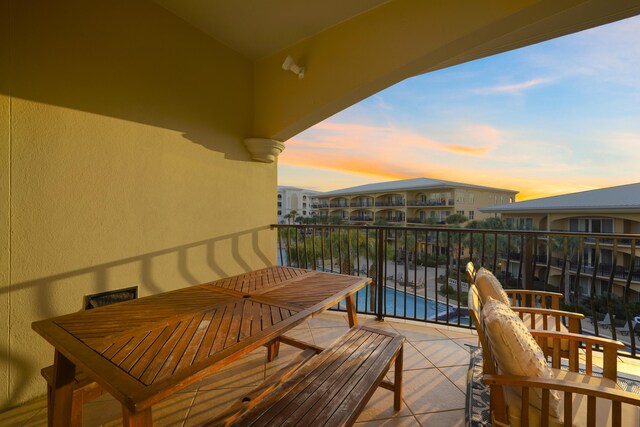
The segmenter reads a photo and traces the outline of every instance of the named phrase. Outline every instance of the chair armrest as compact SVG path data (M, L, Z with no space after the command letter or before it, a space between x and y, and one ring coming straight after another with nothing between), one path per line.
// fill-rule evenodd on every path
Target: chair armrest
M617 349L624 348L624 344L619 341L606 338L588 335L585 335L568 332L551 331L543 330L533 330L535 331L530 331L533 336L537 337L566 339L570 341L575 341L595 345L600 345L604 347L611 347Z
M550 309L529 307L515 306L516 307L511 306L512 310L519 313L521 312L535 314L545 315L549 315L555 317L562 317L575 318L581 320L586 317L581 313Z
M603 346L603 376L615 381L617 378L617 350L625 347L622 342L595 336L577 334L569 332L563 332L539 330L530 331L533 336L541 347L546 357L551 357L551 365L555 368L560 368L561 362L561 356L560 349L562 340L569 340L568 353L569 371L578 372L579 366L579 354L578 349L581 343L585 343L585 367L587 375L592 375L593 369L593 346ZM549 348L549 340L553 342L552 349Z
M606 387L589 385L585 383L562 381L555 378L548 378L502 375L485 374L483 378L486 385L507 385L519 387L539 388L579 394L616 401L633 405L640 406L640 394L633 393L618 389Z

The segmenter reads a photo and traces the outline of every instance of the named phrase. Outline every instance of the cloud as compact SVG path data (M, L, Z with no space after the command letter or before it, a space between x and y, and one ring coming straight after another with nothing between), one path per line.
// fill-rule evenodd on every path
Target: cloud
M482 94L486 94L505 93L515 95L521 95L525 91L539 86L548 84L553 82L557 79L547 78L537 78L535 79L531 79L523 82L510 84L506 85L496 86L476 89L473 93Z

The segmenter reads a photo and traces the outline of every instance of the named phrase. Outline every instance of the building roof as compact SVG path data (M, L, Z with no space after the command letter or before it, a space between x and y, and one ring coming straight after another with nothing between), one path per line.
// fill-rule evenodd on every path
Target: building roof
M602 210L612 212L617 211L640 210L640 183L634 183L619 186L542 198L525 201L504 205L481 208L480 211L485 212L523 213L530 212L543 212L562 211L566 212Z
M320 195L321 193L322 192L302 188L293 186L278 186L278 192L283 191L300 191L308 193L314 195Z
M517 194L517 191L475 185L450 181L427 178L414 178L412 179L400 180L368 184L331 191L320 194L321 197L328 197L342 195L346 195L368 193L377 193L391 191L403 191L429 188L434 189L444 188L461 187L472 189L500 191L509 192Z

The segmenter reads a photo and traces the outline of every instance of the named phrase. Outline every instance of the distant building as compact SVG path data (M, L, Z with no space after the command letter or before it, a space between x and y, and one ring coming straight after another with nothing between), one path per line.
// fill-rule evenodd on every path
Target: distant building
M395 225L419 225L429 222L443 223L449 215L457 213L464 215L470 220L480 220L494 215L481 212L479 208L514 203L517 191L494 188L456 182L425 178L410 179L370 184L326 192L319 195L320 207L320 215L329 216L336 215L349 223L364 224L382 220Z
M490 214L499 214L507 221L520 228L537 229L547 231L594 233L640 234L640 183L626 185L531 200L500 206L482 208L481 211ZM608 289L610 278L613 272L613 294L622 296L632 261L633 265L630 301L640 301L640 250L636 248L635 257L632 257L630 240L619 240L616 248L611 239L601 239L599 247L599 258L594 238L584 238L583 249L580 265L579 295L587 296L591 295L591 287L594 270L596 274L595 290L597 295L605 294ZM549 277L549 283L556 286L564 286L561 275L564 256L562 252L555 250L551 255ZM546 277L546 250L541 248L538 253L543 254L538 261L535 274L539 277ZM567 260L569 277L575 278L578 265L578 255L577 251ZM517 271L517 261L510 267L510 271Z
M285 223L289 222L287 216L293 209L297 212L296 217L310 217L318 215L318 196L319 192L290 186L278 186L277 207L278 223Z

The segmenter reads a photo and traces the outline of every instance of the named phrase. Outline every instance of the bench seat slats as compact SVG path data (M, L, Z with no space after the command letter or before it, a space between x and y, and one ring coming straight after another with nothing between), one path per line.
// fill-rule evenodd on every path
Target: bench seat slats
M392 364L401 352L404 337L397 334L365 327L356 327L293 374L290 378L262 400L233 420L229 425L246 426L253 425L257 426L322 425L351 425L362 410Z

